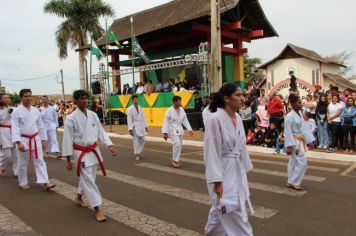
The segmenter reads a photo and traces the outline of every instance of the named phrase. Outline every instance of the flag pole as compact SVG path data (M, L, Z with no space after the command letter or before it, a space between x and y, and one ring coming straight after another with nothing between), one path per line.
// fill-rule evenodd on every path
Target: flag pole
M132 15L130 19L131 25L130 23L131 27L131 52L132 60L131 58L132 66L132 85L133 83L132 88L132 93L134 94L136 92L135 89L135 58L133 46L134 40L134 28Z
M110 98L109 96L110 92L110 88L109 71L108 58L109 54L108 45L108 28L107 19L105 20L106 26L106 57L106 61L107 65L106 68L106 72L107 78L104 79L107 79L107 97L108 95L107 99L109 111L109 116L110 132L112 132L112 127L111 110Z
M88 87L89 97L91 97L91 92L92 76L92 44L93 40L91 35L90 51L90 70L89 75L90 73L89 79L89 83Z

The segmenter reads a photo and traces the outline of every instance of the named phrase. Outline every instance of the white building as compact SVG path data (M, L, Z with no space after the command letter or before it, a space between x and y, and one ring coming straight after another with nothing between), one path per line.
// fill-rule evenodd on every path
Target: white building
M289 72L294 70L294 75L298 78L297 83L298 88L301 95L303 97L307 94L313 92L315 89L315 85L320 85L323 90L328 90L330 84L339 87L339 91L349 90L352 91L356 91L356 85L344 78L339 73L339 68L346 66L329 61L328 61L323 58L317 53L311 50L306 49L290 44L288 44L277 57L262 65L258 68L265 70L266 78L266 83L264 85L267 93L271 94L276 93L284 96L288 95L290 79Z

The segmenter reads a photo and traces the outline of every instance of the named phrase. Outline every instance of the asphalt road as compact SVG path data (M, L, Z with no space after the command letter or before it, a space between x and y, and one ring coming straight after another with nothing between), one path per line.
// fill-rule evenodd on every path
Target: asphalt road
M0 235L121 235L125 236L136 235L202 235L210 207L207 196L206 184L203 178L204 168L202 161L202 148L184 146L182 154L184 164L180 170L170 168L171 145L167 143L146 143L143 161L138 162L134 160L130 140L113 139L119 153L118 157L111 157L107 151L102 148L108 177L98 175L97 183L104 199L104 209L109 217L106 223L97 223L91 210L78 207L73 201L78 180L74 171L70 172L66 170L64 161L53 159L46 160L50 179L58 184L53 192L45 192L42 187L35 184L35 177L32 164L29 173L32 189L28 191L20 190L17 186L17 180L10 175L0 178ZM287 159L251 154L255 169L249 176L252 203L256 209L256 215L249 218L255 235L271 235L275 236L296 235L301 236L356 235L356 176L355 165L348 163L316 161L310 161L304 186L305 192L296 192L285 187L286 181L286 168Z

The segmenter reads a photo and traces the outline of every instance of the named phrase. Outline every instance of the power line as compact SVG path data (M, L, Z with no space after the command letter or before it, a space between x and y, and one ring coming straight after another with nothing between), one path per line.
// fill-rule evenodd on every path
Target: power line
M35 80L46 79L50 77L53 78L52 76L53 76L57 75L58 77L58 72L54 73L48 75L36 77L23 79L11 79L0 77L0 80L11 82L31 81Z

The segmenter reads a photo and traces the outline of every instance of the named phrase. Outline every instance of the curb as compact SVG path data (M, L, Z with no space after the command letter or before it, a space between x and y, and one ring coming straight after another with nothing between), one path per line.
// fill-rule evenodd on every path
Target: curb
M306 157L313 159L330 160L334 161L349 162L356 162L356 157L354 156L342 154L332 153L320 152L310 151L306 153ZM275 149L258 146L247 146L247 148L249 152L265 154L273 154L274 150ZM204 143L200 141L184 140L183 141L183 145L191 146L196 147L204 147ZM171 140L165 141L163 138L159 137L146 136L146 141L153 142L167 143L171 143ZM107 132L108 136L114 138L127 139L131 139L133 138L129 135L122 135L114 133ZM60 131L58 132L63 132L62 128L56 130Z

